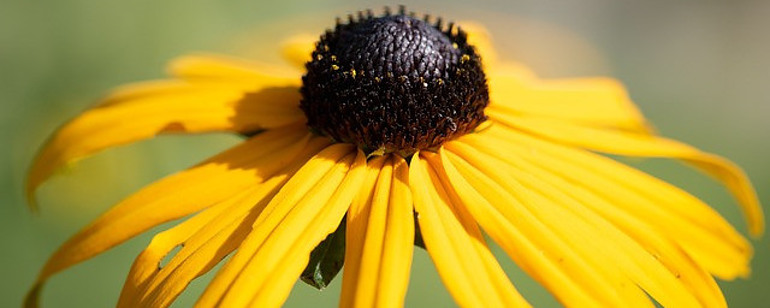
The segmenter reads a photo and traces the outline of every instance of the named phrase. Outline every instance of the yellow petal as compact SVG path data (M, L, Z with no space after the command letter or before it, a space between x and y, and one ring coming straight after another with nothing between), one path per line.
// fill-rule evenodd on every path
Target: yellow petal
M269 88L244 95L242 90L169 81L156 81L121 89L113 96L107 98L106 103L86 111L59 129L40 150L30 169L26 189L28 199L34 207L34 192L37 187L61 167L108 148L151 138L159 134L174 133L197 133L218 131L239 132L251 132L265 128L272 128L303 121L304 116L297 106L300 98L296 88Z
M295 35L284 41L281 52L283 57L294 67L304 71L306 63L311 60L312 53L315 47L315 43L319 40L318 36L303 34Z
M309 252L328 235L335 230L358 190L365 175L365 154L349 145L337 144L327 148L314 157L298 171L270 202L254 223L252 231L232 258L209 285L197 305L204 307L217 306L246 306L267 307L280 306L288 295L291 288L308 261Z
M435 170L424 161L423 157L430 153L414 154L410 164L409 180L419 224L426 247L445 285L460 307L528 307L528 304L512 285L487 247L476 223L467 211L458 205L457 198L452 191L446 191L444 187L449 184L441 181L436 174Z
M301 80L295 71L290 70L280 67L222 55L202 54L188 55L174 59L168 66L169 73L176 77L189 81L200 82L226 82L238 85L243 85L249 83L256 85L261 85L268 84L275 87L286 86L296 86L300 84Z
M591 126L619 128L643 132L648 132L650 128L642 115L630 99L624 87L616 80L609 78L580 78L543 80L531 75L522 74L520 69L516 68L512 69L502 67L490 71L488 77L490 89L491 103L490 107L501 112L568 121Z
M348 212L347 221L345 266L340 307L402 307L407 290L414 243L414 221L411 195L408 185L408 166L401 156L391 155L378 157L367 163L367 181L373 174L379 177L371 187L361 187L361 192L370 191L363 202L354 202Z
M115 206L71 238L54 253L39 274L36 285L42 285L51 275L94 256L161 223L180 218L216 203L249 186L258 184L281 169L302 150L309 136L304 128L294 127L263 133L190 169L167 177L141 190Z
M537 163L530 162L535 156L523 154L527 150L513 150L514 146L509 146L488 138L483 138L479 136L467 136L461 140L478 150L507 162L505 171L532 189L546 192L548 196L559 197L563 205L571 205L574 211L589 210L601 216L634 239L681 280L698 298L703 306L726 306L725 301L720 289L712 277L686 254L683 249L669 239L668 235L658 230L655 226L619 209L607 200L585 188L580 184L588 181L572 181L542 167L551 163L551 159L544 157ZM599 220L594 224L600 226L604 224ZM612 229L605 226L605 230L611 233ZM569 202L568 198L572 198L575 202ZM582 213L590 217L591 213Z
M299 155L282 170L264 182L248 188L244 191L206 210L177 226L156 236L148 247L135 261L129 274L120 299L119 306L127 307L140 306L167 306L181 293L191 280L208 271L241 243L251 229L251 225L264 207L288 179L304 163L330 142L324 138L315 138L309 142ZM182 246L181 250L173 256L166 266L158 267L160 260L176 246Z
M559 301L568 306L580 304L586 306L616 306L626 304L624 298L635 290L633 286L619 287L617 279L588 260L541 222L521 205L519 201L496 183L467 165L449 161L445 151L440 158L433 158L432 165L443 166L443 175L452 186L467 209L484 229L489 236L498 243L523 270L549 290ZM638 301L631 301L633 305Z
M355 289L358 285L359 273L362 261L361 253L364 249L365 238L368 225L368 218L371 212L371 207L367 206L373 202L375 185L377 184L380 172L387 160L385 157L382 156L369 160L366 167L366 174L358 193L348 210L347 216L344 269L343 274L342 291L339 307L349 307L355 302Z
M477 137L481 138L488 134L494 137L494 141L489 141L508 153L516 153L517 156L584 187L608 200L617 208L648 223L683 247L696 262L720 278L729 279L747 275L749 271L748 264L752 254L752 249L748 242L717 213L701 201L676 187L608 158L582 150L557 145L519 132L492 127Z
M593 263L603 270L609 270L611 275L619 275L619 286L624 287L627 283L636 284L663 306L674 307L690 305L694 303L693 293L681 282L680 270L670 271L651 254L646 251L633 240L608 222L562 192L535 180L528 173L518 173L510 165L491 156L482 153L470 146L459 142L450 142L445 146L451 158L472 166L506 188L510 193L529 202L521 202L541 221L566 241L572 243L573 249L580 252L587 259L597 260ZM632 300L651 304L644 293L630 295L635 296ZM516 185L517 182L526 183L523 185ZM710 307L716 304L708 303Z
M688 145L669 139L643 134L594 128L557 121L519 116L497 112L493 112L489 115L495 120L507 126L562 143L618 155L653 157L665 157L681 159L691 164L721 181L734 195L742 209L747 221L750 233L755 236L761 235L764 229L764 219L761 207L755 192L748 178L740 168L731 162L718 156L700 151Z
M299 108L300 95L297 86L273 86L269 84L256 85L249 81L250 89L239 89L231 83L221 84L205 82L197 82L193 83L177 80L158 80L126 85L117 89L93 109L112 107L121 108L149 106L153 108L162 108L173 107L175 103L188 101L203 104L219 105L231 108L229 116L223 119L229 121L233 127L226 130L240 132L251 132L258 128L264 129L277 127L304 120L304 115ZM219 95L230 99L219 99Z
M208 208L170 229L160 233L154 236L150 244L136 259L133 264L123 288L118 305L120 307L129 307L138 305L142 295L138 294L140 289L145 289L148 281L155 276L161 268L161 260L177 247L184 247L185 242L194 234L221 214L222 212L231 208L233 204L245 198L243 197L254 193L254 189L252 188L226 200Z
M103 107L116 104L125 103L156 97L173 98L173 96L192 91L200 91L204 93L207 90L227 90L227 89L213 84L209 84L202 87L194 87L191 83L184 81L172 79L160 79L133 83L122 85L112 89L109 94L98 103L97 107Z

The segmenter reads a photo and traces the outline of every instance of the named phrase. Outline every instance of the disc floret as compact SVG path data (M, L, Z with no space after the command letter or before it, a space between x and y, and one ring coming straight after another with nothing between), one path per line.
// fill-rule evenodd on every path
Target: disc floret
M489 100L488 89L480 58L474 47L467 43L467 34L452 24L444 26L441 19L431 22L429 15L419 20L412 14L406 14L403 9L397 15L387 12L381 16L374 16L370 11L349 17L346 23L338 21L334 29L326 32L316 44L311 61L306 64L307 72L303 77L301 107L308 119L308 125L315 131L339 141L354 144L368 153L397 153L407 157L418 150L431 149L471 131L486 119L484 112Z

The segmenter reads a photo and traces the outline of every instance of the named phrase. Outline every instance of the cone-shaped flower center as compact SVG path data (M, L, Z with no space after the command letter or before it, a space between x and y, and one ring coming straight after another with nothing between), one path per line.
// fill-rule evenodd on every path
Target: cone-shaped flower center
M474 48L467 43L466 34L451 25L445 29L439 21L434 24L403 14L393 15L387 14L380 17L360 14L345 24L338 23L334 30L322 35L312 55L312 60L306 64L307 72L303 79L301 107L308 119L308 125L317 132L343 142L352 143L367 152L398 153L407 157L417 150L433 148L471 131L485 120L484 110L489 100L488 90L480 59Z

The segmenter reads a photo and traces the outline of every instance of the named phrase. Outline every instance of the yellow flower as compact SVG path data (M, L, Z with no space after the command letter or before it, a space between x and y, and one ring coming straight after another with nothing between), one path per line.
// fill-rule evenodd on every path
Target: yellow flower
M190 282L233 253L198 300L198 306L281 306L310 259L311 252L330 234L346 226L341 307L402 306L406 292L415 238L421 238L448 290L460 306L501 307L528 306L487 248L482 230L524 270L567 306L651 306L651 299L670 307L727 306L714 277L728 280L749 275L752 246L711 207L683 190L600 154L680 159L723 182L739 201L752 235L759 236L765 229L760 206L746 174L728 160L654 134L618 82L605 78L542 80L520 65L498 60L483 29L464 31L438 21L417 19L403 12L375 16L369 12L339 23L316 43L291 38L283 51L294 67L281 67L218 56L200 55L183 57L170 64L171 79L124 86L58 130L40 152L29 173L27 193L31 200L37 187L62 166L102 150L168 133L229 132L249 137L244 142L197 165L152 184L124 200L66 242L46 263L26 301L35 307L42 286L52 275L109 249L157 225L190 215L188 219L157 235L133 263L119 300L119 306L169 306ZM180 245L181 249L162 268L159 261Z

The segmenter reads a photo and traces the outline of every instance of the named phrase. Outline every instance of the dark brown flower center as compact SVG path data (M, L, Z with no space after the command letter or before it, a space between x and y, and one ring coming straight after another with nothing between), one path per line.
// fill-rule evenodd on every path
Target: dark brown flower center
M303 79L301 107L308 119L308 125L317 132L341 142L352 143L367 152L397 153L407 157L418 150L434 148L449 140L470 132L486 119L483 111L489 100L488 90L480 59L473 46L468 44L466 33L450 24L447 28L439 20L431 25L428 18L421 20L402 13L392 15L388 12L378 17L360 13L357 18L350 17L348 23L337 23L335 29L322 35L312 55L312 60L306 64L307 72Z

